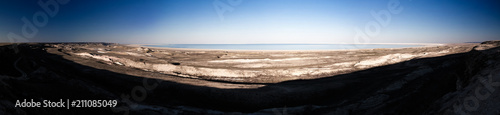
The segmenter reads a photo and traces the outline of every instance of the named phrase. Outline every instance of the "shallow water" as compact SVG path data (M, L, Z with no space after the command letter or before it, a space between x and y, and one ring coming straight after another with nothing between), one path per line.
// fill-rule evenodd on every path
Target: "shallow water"
M156 47L181 48L200 49L215 49L238 50L328 50L349 49L362 49L385 48L393 48L414 47L418 47L422 45L407 45L385 44L169 44L167 45L147 45L145 46Z

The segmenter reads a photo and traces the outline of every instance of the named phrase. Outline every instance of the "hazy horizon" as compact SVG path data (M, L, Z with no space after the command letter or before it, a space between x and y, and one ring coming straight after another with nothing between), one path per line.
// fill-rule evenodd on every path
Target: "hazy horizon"
M110 1L43 0L39 1L19 0L17 1L1 1L0 6L0 26L0 42L106 42L128 44L307 44L398 43L454 43L477 42L492 40L500 40L500 7L500 2L493 0L472 1L466 0L386 0L379 1L365 0L233 0L162 0L140 1L127 0L118 2Z

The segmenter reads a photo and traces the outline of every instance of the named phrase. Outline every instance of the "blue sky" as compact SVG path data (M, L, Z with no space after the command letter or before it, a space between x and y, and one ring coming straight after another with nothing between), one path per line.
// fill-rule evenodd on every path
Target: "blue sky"
M267 43L450 43L477 42L489 40L500 40L500 8L496 8L500 3L495 0L394 0L400 3L398 7L403 9L397 14L390 13L391 19L386 25L376 28L372 26L366 31L365 27L372 21L380 25L370 11L380 12L388 10L388 5L392 0L239 0L212 0L123 0L119 1L103 0L72 0L65 4L59 3L55 0L40 0L44 2L53 2L58 4L60 10L52 17L48 15L46 26L35 26L38 31L32 38L27 37L22 34L25 23L20 19L24 17L32 22L35 12L41 11L47 14L34 0L2 0L0 4L0 42L11 42L7 34L12 33L20 36L31 42L105 42L145 44L244 44ZM369 31L380 30L376 34L366 37L361 41L355 36L361 32L355 32L356 27L365 35ZM229 8L233 11L217 12L216 8ZM220 2L218 7L214 7L214 2ZM43 21L44 17L36 18ZM236 1L233 5L230 1ZM16 41L20 39L12 38Z

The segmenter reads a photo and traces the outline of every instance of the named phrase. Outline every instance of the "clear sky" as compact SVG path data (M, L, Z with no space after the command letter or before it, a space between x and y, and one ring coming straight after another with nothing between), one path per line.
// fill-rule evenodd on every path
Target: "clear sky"
M37 0L1 0L0 5L0 42L22 41L19 37L31 42L107 42L145 44L244 44L267 43L406 43L446 43L479 42L487 40L500 40L500 2L496 0L395 0L391 2L391 0L119 0L71 0L64 4L64 0L39 0L42 2L58 4L56 9L53 5L48 5L49 10L59 9L56 13L46 11L39 5ZM377 13L388 11L391 17L389 21L385 15L378 16L384 21L385 25L377 21L377 17L372 15L372 11ZM390 12L391 6L397 6L398 13ZM9 32L19 36L9 40ZM367 35L360 42L360 33ZM22 20L23 16L31 25ZM36 34L30 27L36 28Z

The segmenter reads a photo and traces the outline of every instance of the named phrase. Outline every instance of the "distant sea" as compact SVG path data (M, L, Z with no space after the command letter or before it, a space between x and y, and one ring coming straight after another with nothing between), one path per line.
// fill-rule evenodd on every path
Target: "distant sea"
M395 48L414 47L418 47L423 45L410 45L388 44L169 44L167 45L146 45L144 46L155 47L180 48L199 49L212 49L235 50L328 50L349 49L363 49L386 48Z

